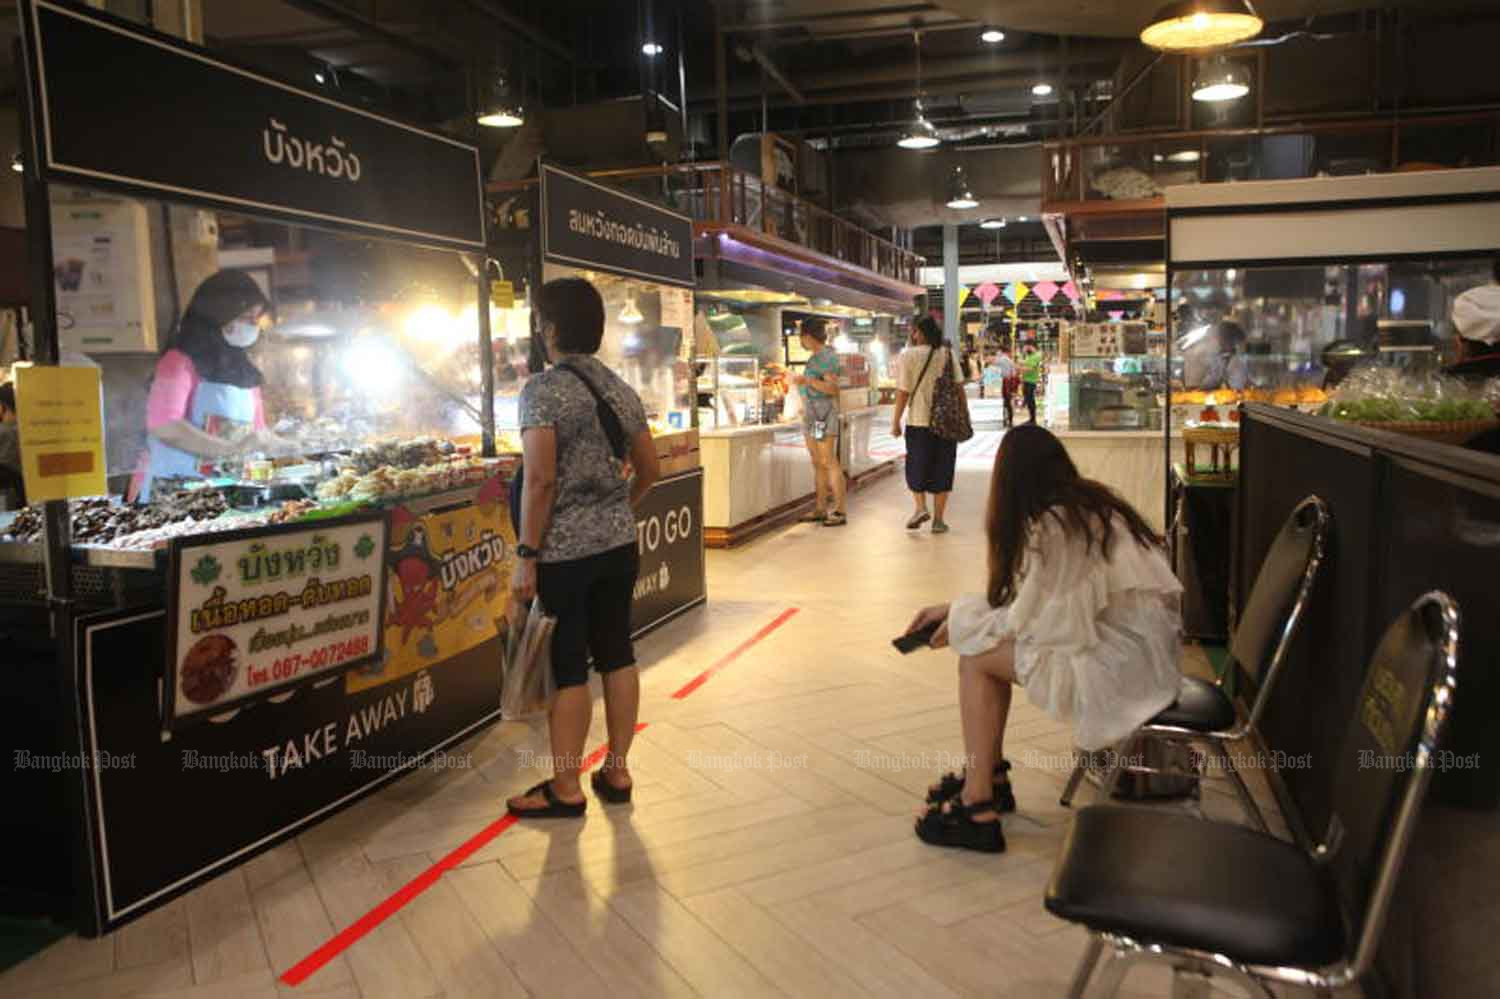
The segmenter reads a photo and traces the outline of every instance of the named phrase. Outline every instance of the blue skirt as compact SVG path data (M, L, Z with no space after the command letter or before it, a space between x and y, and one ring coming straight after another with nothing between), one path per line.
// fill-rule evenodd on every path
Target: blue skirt
M916 493L947 493L952 491L956 464L957 442L940 438L928 428L908 425L905 429L906 458L905 473L909 490Z

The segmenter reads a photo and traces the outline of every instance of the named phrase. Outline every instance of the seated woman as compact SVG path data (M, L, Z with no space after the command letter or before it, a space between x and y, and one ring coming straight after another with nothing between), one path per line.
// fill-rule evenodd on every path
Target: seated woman
M998 812L1015 809L1000 752L1014 684L1024 686L1031 700L1058 719L1073 723L1076 745L1090 752L1117 743L1176 699L1180 674L1180 586L1163 555L1162 541L1135 510L1105 485L1081 477L1060 441L1041 426L1024 425L1006 433L994 465L986 519L989 566L988 591L920 611L908 631L938 622L931 646L959 652L959 703L968 769L960 779L950 775L929 795L930 808L916 823L917 836L929 844L998 852L1005 850Z

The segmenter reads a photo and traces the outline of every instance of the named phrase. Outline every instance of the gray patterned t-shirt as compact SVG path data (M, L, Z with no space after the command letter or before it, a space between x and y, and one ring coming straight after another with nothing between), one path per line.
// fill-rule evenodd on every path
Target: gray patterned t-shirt
M520 421L522 429L551 427L557 434L557 494L552 520L541 546L539 561L553 563L585 558L636 542L636 519L629 503L629 485L599 420L594 397L574 373L554 367L529 379L520 395ZM592 357L572 357L567 363L588 379L617 415L628 441L648 427L643 405L635 391L601 362Z

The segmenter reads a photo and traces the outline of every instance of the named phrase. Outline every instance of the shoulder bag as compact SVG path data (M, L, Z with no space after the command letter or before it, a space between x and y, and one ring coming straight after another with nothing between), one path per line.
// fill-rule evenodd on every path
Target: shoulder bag
M567 371L583 383L596 402L596 414L615 458L623 462L628 454L629 444L623 425L616 413L592 382L579 371L568 364L559 364L557 369ZM510 511L513 529L519 542L522 527L521 514L525 470L523 461L516 469L509 488Z
M972 438L974 433L963 386L954 378L951 348L941 367L934 387L929 427L932 433L943 440L963 442Z

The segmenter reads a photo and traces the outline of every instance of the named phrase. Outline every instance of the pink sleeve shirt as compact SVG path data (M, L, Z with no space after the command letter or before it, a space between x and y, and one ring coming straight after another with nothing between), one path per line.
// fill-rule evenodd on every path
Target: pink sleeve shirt
M152 430L175 421L188 419L191 412L193 395L201 380L191 359L183 352L173 349L163 354L157 366L154 380L147 401L147 429ZM252 389L255 408L254 423L255 429L264 429L266 425L263 396L260 387Z

